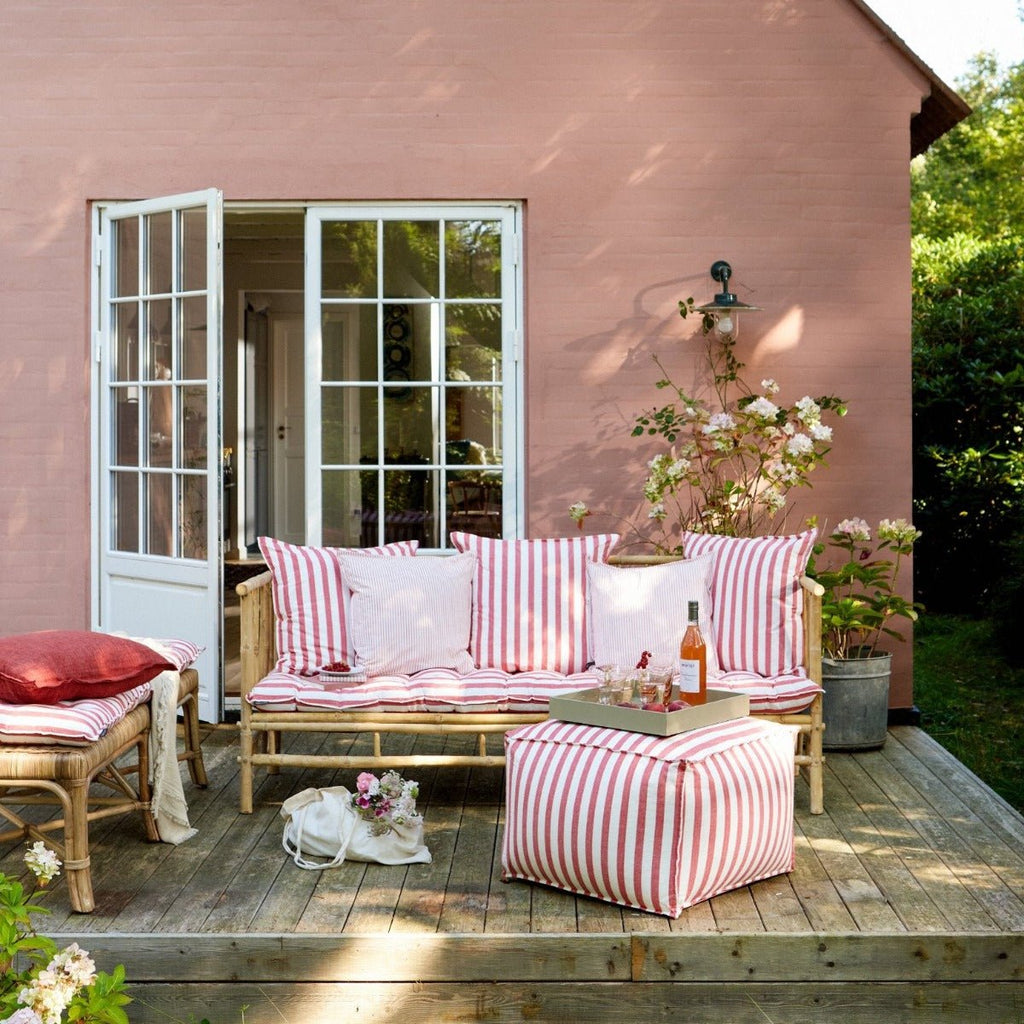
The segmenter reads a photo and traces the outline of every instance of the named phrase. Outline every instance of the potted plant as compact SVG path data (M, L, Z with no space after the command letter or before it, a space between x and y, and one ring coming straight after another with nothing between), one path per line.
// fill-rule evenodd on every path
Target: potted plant
M818 544L808 573L825 589L822 602L822 669L824 690L825 743L826 749L874 749L884 745L887 726L892 653L878 650L878 644L883 635L902 641L904 636L892 625L897 617L916 622L921 606L904 598L895 590L903 558L909 555L920 532L904 519L880 521L876 541L872 541L870 526L861 518L850 518L838 523L827 544L843 554L841 564L825 569L816 564L826 545Z

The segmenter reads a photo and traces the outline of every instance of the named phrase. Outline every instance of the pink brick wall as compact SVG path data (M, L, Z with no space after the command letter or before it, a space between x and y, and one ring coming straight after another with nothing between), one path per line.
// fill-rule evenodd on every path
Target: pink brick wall
M89 201L221 187L227 199L518 199L526 208L527 529L534 534L569 529L564 509L577 497L625 512L638 488L647 454L627 435L634 412L656 400L653 352L684 379L700 347L674 311L678 298L711 296L707 267L718 256L731 260L739 293L767 310L745 324L741 355L758 375L775 375L789 394L839 392L851 401L830 462L794 518L910 514L908 139L924 82L846 0L626 3L617 0L426 0L406 4L106 0L71 5L45 0L6 8L0 22L0 324L0 513L4 542L0 631L89 624ZM911 702L906 664L893 703Z

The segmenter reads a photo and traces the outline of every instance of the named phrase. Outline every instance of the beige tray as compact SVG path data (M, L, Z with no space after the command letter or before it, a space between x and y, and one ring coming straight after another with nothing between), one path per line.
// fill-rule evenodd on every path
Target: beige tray
M725 721L746 717L749 713L749 697L724 690L708 689L706 704L672 712L648 711L598 703L599 690L595 688L551 698L549 705L550 717L565 721L606 727L660 736L669 736Z

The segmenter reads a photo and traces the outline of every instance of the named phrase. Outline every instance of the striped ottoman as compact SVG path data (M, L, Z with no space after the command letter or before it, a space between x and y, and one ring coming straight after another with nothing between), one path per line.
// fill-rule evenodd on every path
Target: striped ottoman
M506 734L506 822L502 851L503 879L537 882L630 907L675 917L685 908L720 893L792 869L794 861L794 728L744 717L666 738L554 720L523 726Z

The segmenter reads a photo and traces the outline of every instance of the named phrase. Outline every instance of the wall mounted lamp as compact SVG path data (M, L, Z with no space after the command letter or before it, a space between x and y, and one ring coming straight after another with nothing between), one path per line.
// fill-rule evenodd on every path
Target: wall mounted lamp
M729 281L732 275L732 269L729 263L723 260L716 260L710 268L711 277L721 285L722 292L716 293L712 302L696 307L696 311L713 320L716 332L723 338L732 339L739 334L739 313L750 311L759 311L761 307L750 305L739 300L736 294L729 291Z

